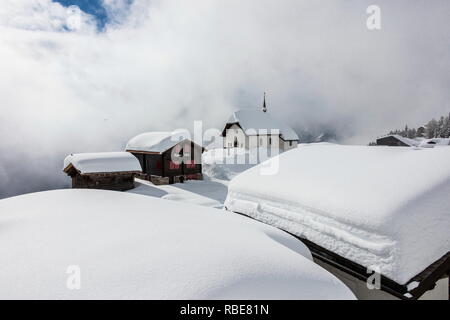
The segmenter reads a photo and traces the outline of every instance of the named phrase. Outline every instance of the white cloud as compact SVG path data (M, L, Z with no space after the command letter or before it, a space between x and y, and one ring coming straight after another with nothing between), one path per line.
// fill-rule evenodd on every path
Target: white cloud
M78 32L58 32L67 28L67 9L48 0L3 0L0 6L0 137L0 166L9 176L9 183L0 180L0 195L34 190L66 181L60 172L62 159L65 153L121 149L129 137L144 130L170 129L189 126L197 119L204 119L207 125L220 126L235 107L259 107L264 89L268 91L269 109L297 128L323 126L335 127L348 142L365 143L378 134L408 123L412 126L449 111L450 57L447 21L450 5L449 1L377 1L382 11L382 31L368 31L366 27L366 8L372 1L276 0L241 1L198 0L194 2L179 0L136 0L128 10L123 0L104 0L108 13L113 20L104 33L94 32L95 24L88 15L83 14L82 27ZM43 174L38 178L43 184L31 182L39 171ZM11 186L12 176L17 184Z
M0 26L30 30L35 31L60 31L71 30L71 21L77 20L77 31L92 32L95 28L95 18L79 10L74 10L76 6L67 8L51 0L3 0L0 6ZM77 19L73 18L76 13Z

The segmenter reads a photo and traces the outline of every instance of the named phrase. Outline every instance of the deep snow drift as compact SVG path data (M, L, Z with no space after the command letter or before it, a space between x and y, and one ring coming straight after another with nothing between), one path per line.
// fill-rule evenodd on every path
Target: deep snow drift
M204 174L208 177L223 180L230 180L242 172L249 169L257 164L270 158L270 153L262 148L258 149L230 148L225 149L223 148L216 148L207 151L202 154L202 169Z
M155 197L178 202L194 204L214 208L222 209L227 195L227 190L228 181L208 178L204 180L188 180L183 183L178 183L166 185L155 185L149 181L139 179L135 179L135 188L127 191L128 193L132 193Z
M245 214L305 238L348 259L367 267L378 266L384 275L402 285L450 250L450 148L419 149L394 147L376 147L325 145L304 145L268 160L268 164L279 160L279 172L273 175L262 175L258 165L235 177L229 184L229 191L225 205L228 210Z
M306 299L354 299L353 294L335 277L311 261L310 253L302 243L284 232L241 216L226 214L220 210L173 202L140 195L110 191L73 189L37 193L0 200L0 299L22 298L29 299L202 299ZM79 266L81 273L80 290L70 290L65 286L71 274L67 274L68 266Z

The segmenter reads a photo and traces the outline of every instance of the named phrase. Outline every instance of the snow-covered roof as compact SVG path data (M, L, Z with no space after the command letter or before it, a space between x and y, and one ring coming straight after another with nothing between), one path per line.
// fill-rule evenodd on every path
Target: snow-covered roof
M260 130L265 130L266 134L270 134L270 130L279 130L281 137L285 140L299 140L299 137L291 127L279 120L272 117L269 113L254 109L243 109L233 113L231 117L228 119L227 124L231 124L238 123L247 135L254 135L261 134Z
M450 145L450 138L433 138L429 139L419 138L413 138L415 139L408 138L395 134L389 134L391 135L386 135L379 138L379 139L387 137L393 137L397 139L407 145L413 147L419 147L428 148L436 146L446 146Z
M7 232L2 232L0 274L0 299L354 299L354 295L342 282L313 262L309 250L298 240L282 231L238 215L226 214L221 210L180 203L141 195L100 190L68 189L36 193L0 200L0 226L7 226ZM81 290L68 290L77 285L80 278Z
M93 173L120 172L142 171L140 164L136 157L127 152L105 152L103 153L88 153L72 154L66 157L64 161L64 169L68 168L71 165L82 174Z
M416 139L412 139L401 136L397 134L388 134L381 136L376 140L381 139L389 137L392 137L400 141L406 145L406 146L410 146L413 147L418 146L421 141L421 140Z
M450 164L450 148L437 148L429 149L328 145L303 145L298 148L282 154L248 170L235 177L230 183L228 196L225 205L229 210L245 214L307 239L343 257L367 267L374 265L380 267L381 273L402 285L447 253L450 247ZM271 168L280 168L272 173Z
M449 146L450 144L450 138L434 138L430 139L425 139L419 142L418 146L421 147L428 148L438 146Z
M418 146L420 142L420 141L413 139L408 138L395 134L394 135L390 135L392 136L399 140L405 144L409 146Z
M173 131L171 132L149 132L140 134L136 136L129 140L126 146L126 150L135 151L152 152L156 152L161 153L169 149L177 144L181 141L185 140L186 135L184 131Z

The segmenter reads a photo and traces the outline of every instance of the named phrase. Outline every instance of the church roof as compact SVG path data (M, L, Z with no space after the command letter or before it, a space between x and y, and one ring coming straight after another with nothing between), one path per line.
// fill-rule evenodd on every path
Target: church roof
M292 140L299 140L299 137L291 127L279 120L274 118L268 113L260 110L254 109L244 109L234 112L228 120L224 129L223 135L226 129L232 124L238 124L248 136L253 135L262 134L266 132L270 135L270 130L279 130L279 133L282 139L287 141Z

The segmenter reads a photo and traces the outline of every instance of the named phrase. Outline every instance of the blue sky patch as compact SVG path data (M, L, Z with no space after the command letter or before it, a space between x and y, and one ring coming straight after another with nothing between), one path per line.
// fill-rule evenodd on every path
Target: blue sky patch
M108 18L107 13L103 5L101 0L54 0L52 1L57 2L67 7L71 5L76 5L83 11L95 17L97 21L98 30L102 30L107 22L108 22Z

